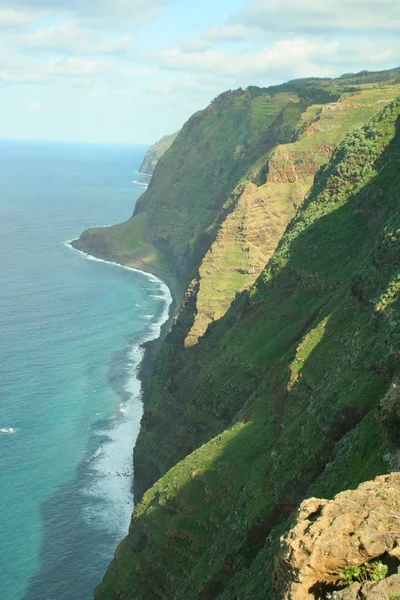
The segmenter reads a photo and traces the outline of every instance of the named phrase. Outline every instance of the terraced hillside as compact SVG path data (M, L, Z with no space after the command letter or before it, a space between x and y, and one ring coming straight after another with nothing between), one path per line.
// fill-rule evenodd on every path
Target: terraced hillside
M237 291L241 291L253 283L272 254L286 227L311 187L316 171L329 160L334 150L348 132L360 127L386 102L394 98L400 91L400 86L389 86L385 89L366 89L353 93L344 93L337 102L311 106L301 115L298 125L299 136L296 142L278 145L255 166L266 174L266 183L257 186L254 182L256 169L250 169L234 193L240 193L233 210L222 223L215 241L201 263L196 287L198 291L196 301L196 313L193 325L185 341L185 345L192 345L205 332L209 323L224 316Z
M120 545L102 584L96 589L96 600L172 598L179 599L250 599L279 598L271 576L280 534L289 528L293 511L303 499L315 494L326 498L397 466L399 452L400 276L400 98L383 105L398 89L390 85L372 89L369 83L357 99L343 96L336 105L303 107L296 123L296 138L259 154L232 195L214 243L198 271L205 275L193 278L190 291L157 360L152 395L143 420L140 454L136 454L136 477L144 489L158 473L165 474L145 494L135 510L128 536ZM201 306L199 289L215 276L210 265L216 243L222 257L239 247L237 259L243 269L249 250L241 248L240 208L248 219L249 242L255 245L254 269L273 252L261 274L247 272L249 289L238 293L224 315L216 319L216 301L212 302L211 324L200 339L201 328L196 331L196 300ZM262 241L258 248L254 214L274 213L274 205L256 198L268 198L279 185L277 217L288 220L298 205L297 213L282 236L265 249L271 234L260 225ZM300 206L316 168L320 167L309 195ZM236 285L222 293L228 306ZM381 108L361 130L353 128ZM353 131L344 138L346 118ZM357 108L366 113L356 121ZM287 197L288 214L281 210ZM366 100L369 88L375 100ZM298 195L286 186L302 190ZM337 128L334 113L340 115Z

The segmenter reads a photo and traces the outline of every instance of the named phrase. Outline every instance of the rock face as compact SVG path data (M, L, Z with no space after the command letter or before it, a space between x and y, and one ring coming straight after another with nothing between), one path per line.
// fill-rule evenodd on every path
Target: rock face
M313 498L304 501L300 506L295 525L281 540L281 546L277 559L274 573L275 587L275 600L302 600L329 597L346 600L381 598L389 599L389 593L400 592L400 574L396 575L380 582L355 583L347 589L327 595L337 584L337 589L341 587L339 575L344 568L360 566L379 559L388 564L390 569L396 571L400 561L400 473L393 473L362 484L355 490L342 492L330 501Z
M400 575L394 575L382 581L378 582L369 582L362 584L355 584L344 590L339 592L334 592L332 595L332 600L400 600Z

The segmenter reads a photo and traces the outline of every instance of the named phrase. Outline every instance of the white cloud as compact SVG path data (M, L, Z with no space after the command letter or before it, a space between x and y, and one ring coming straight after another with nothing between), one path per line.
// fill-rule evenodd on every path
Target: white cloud
M7 9L11 6L13 10L18 11L18 9L29 10L54 14L71 15L83 19L88 19L94 24L101 26L110 26L117 25L121 27L129 27L137 23L142 23L156 17L159 9L163 6L165 0L0 0L0 7Z
M326 40L322 37L315 38L303 36L291 39L280 40L271 45L257 50L242 52L228 52L215 49L210 49L200 52L189 52L176 48L169 49L160 53L160 63L166 69L229 78L233 82L239 78L251 84L255 78L263 78L266 83L270 78L283 81L290 78L313 76L334 76L341 73L345 69L360 66L364 68L384 68L381 66L398 60L400 56L400 40L383 42L365 39L349 41Z
M266 31L275 33L281 31L306 32L316 32L320 34L324 32L370 32L376 34L384 32L398 34L400 27L400 3L396 0L379 0L379 3L374 0L336 0L332 1L310 0L271 0L254 0L242 14L236 16L236 20L261 27Z
M0 71L0 81L4 83L17 84L36 84L45 83L48 81L48 77L44 74L39 72L33 72L26 70L4 69Z
M37 15L31 12L13 10L13 9L0 9L0 29L17 29L25 26L31 23L37 19Z
M42 107L40 103L36 101L31 101L28 105L27 107L29 112L37 112L41 111Z
M51 76L74 77L82 77L87 78L106 72L106 66L102 62L85 58L79 58L71 57L67 58L59 57L50 61L44 71Z
M281 41L270 47L266 47L258 51L236 52L226 52L214 49L210 49L203 52L185 52L178 49L170 49L161 53L161 61L164 66L173 70L192 71L234 76L248 73L250 78L252 74L278 72L294 64L298 64L298 71L304 65L304 61L308 61L313 53L314 45L311 41L301 39Z
M264 32L260 28L252 26L248 26L242 23L235 24L227 24L217 27L207 28L201 36L190 41L183 45L183 50L191 52L195 52L204 51L211 48L216 44L239 42L259 37Z
M33 85L40 84L50 84L58 82L62 79L67 80L75 87L86 87L91 86L95 78L106 73L108 69L106 65L100 61L86 58L70 57L59 57L44 63L27 59L24 61L11 62L7 67L0 68L0 81L4 83L13 84Z
M81 27L72 21L63 21L45 29L41 29L31 34L20 37L17 42L21 48L30 50L55 52L73 55L79 54L88 55L102 55L123 54L127 52L131 46L132 42L132 38L127 35L105 40L100 38L97 34L87 29Z
M242 23L236 24L228 24L216 27L206 29L202 37L207 40L218 42L233 42L246 40L260 35L260 28L252 26L248 26Z

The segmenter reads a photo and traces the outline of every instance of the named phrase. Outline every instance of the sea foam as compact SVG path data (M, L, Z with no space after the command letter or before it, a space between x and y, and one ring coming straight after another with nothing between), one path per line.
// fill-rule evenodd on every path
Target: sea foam
M144 352L142 345L159 337L162 326L169 316L169 307L172 301L171 293L167 285L155 275L127 266L95 257L73 247L69 240L65 245L79 252L85 259L108 264L144 275L157 289L151 288L149 296L163 301L164 305L161 316L146 327L146 332L140 342L132 345L127 354L127 363L125 367L126 378L124 382L124 390L129 395L127 400L120 403L112 419L93 433L101 438L101 442L87 463L87 468L92 476L82 493L96 502L85 503L85 519L93 527L101 527L122 537L127 533L134 504L132 495L133 469L132 453L140 428L141 417L143 413L142 388L138 375ZM155 319L154 315L142 315L147 320Z

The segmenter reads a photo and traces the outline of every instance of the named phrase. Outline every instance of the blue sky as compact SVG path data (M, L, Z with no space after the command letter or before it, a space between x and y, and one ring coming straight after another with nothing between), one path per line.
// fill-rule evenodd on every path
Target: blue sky
M265 86L304 76L334 76L363 69L370 70L400 66L400 3L393 0L284 0L204 0L192 3L176 0L0 0L0 138L11 138L147 144L180 128L187 118L224 90L251 85Z

